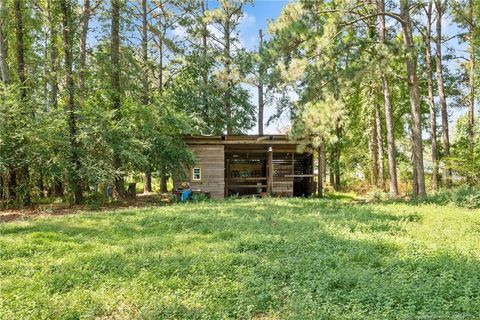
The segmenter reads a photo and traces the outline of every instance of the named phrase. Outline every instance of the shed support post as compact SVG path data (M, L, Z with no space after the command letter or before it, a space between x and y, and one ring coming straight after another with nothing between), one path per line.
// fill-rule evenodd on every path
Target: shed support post
M267 189L267 193L272 194L273 190L273 150L272 146L269 146L268 149L268 172Z
M324 162L323 156L324 152L323 147L324 149L323 139L318 147L318 164L317 187L318 197L323 198L324 194L323 189L324 188L323 183L323 177L324 175L323 170L324 166L323 162Z

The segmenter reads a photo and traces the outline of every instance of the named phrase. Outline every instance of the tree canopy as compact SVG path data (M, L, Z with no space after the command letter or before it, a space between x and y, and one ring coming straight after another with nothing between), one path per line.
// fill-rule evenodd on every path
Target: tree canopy
M112 186L115 198L125 198L125 183L145 180L145 192L152 192L151 176L161 178L161 190L165 191L168 177L179 175L196 160L183 141L183 135L241 134L263 132L263 125L280 117L290 118L289 137L307 140L319 158L318 166L319 196L326 184L335 189L382 190L394 197L404 194L423 195L432 190L457 184L478 184L480 179L478 102L480 30L478 26L480 4L478 0L420 1L413 0L325 1L299 1L286 4L281 13L260 36L258 50L248 50L242 45L239 27L247 7L255 5L254 1L156 0L75 1L71 0L0 0L0 199L2 207L28 206L42 197L57 196L71 203L82 203L85 196L101 193L104 186ZM449 128L452 114L464 114ZM258 104L253 100L252 85L258 88ZM264 106L276 109L264 119ZM454 26L453 31L445 32L447 26Z

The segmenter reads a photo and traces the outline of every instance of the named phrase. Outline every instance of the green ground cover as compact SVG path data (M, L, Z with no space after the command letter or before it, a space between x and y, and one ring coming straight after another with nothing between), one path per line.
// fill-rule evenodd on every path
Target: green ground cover
M403 203L355 204L347 200L265 199L259 200L243 199L206 203L194 203L156 208L130 209L55 217L42 217L29 220L0 224L0 319L91 319L163 319L167 318L208 319L230 318L261 319L386 319L475 319L480 318L480 211L458 207Z

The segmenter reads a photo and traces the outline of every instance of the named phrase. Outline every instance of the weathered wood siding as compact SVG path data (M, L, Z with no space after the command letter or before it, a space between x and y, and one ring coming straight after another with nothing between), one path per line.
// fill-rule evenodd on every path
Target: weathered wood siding
M294 181L293 177L288 177L288 175L292 175L294 172L294 158L295 150L293 147L290 153L275 153L275 148L272 149L274 150L273 157L273 180L272 193L276 195L283 196L293 196L294 190Z
M273 164L274 171L273 184L272 193L276 195L283 196L293 196L294 188L294 181L293 177L284 177L287 175L293 173L292 167L293 168L292 164L287 165L285 164Z
M187 174L187 180L190 184L192 190L196 191L209 192L214 199L224 199L225 180L224 173L225 160L224 145L191 145L189 146L196 156L196 161L195 168L201 168L202 178L201 176L201 181L193 181L192 176L192 166ZM175 181L174 187L181 187L181 181Z
M277 181L281 179L274 180L276 179L274 177L272 193L279 196L288 196L292 197L293 196L294 188L293 178L283 178L279 181Z

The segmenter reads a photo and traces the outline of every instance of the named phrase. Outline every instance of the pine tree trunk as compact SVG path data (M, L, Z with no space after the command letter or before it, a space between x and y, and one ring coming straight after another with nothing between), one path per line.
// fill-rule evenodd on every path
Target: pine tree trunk
M372 186L378 186L378 142L377 135L376 120L376 116L370 120L370 139L369 143L370 155L370 182Z
M163 38L161 35L158 43L159 57L159 69L158 84L158 88L161 93L163 89Z
M63 184L60 178L56 177L54 179L54 193L53 191L54 196L63 196L64 194Z
M394 131L394 125L392 108L391 104L390 89L386 75L382 74L381 76L382 80L382 85L384 100L384 107L387 138L387 145L389 169L390 193L390 197L398 197L398 192L397 167L396 160L396 149ZM381 14L379 15L380 23L379 41L383 44L385 44L386 33L385 16ZM384 13L385 9L384 0L378 0L378 5L377 9L379 13Z
M27 97L26 82L25 57L24 53L25 49L24 37L23 20L22 4L21 0L14 0L14 7L16 30L16 51L17 73L20 84L20 98L22 102L25 102ZM30 190L29 171L27 164L23 163L16 175L20 185L17 188L20 192L16 194L21 196L20 202L25 206L30 206L31 202ZM27 106L26 116L30 116L31 112Z
M384 178L385 180L384 158L384 149L383 142L382 125L380 111L379 107L377 104L375 107L375 113L377 136L378 153L379 175L379 184L381 189L384 190L385 188L385 183Z
M337 137L337 141L335 144L335 164L334 169L335 167L334 178L334 187L335 191L339 191L341 186L341 180L340 159L340 147L339 143L341 136L341 130L338 123L337 122L335 132Z
M417 174L417 170L415 166L413 167L412 176L412 193L413 197L417 197L419 193L418 179ZM414 160L414 156L412 153L412 163Z
M142 0L142 54L144 74L142 78L143 93L142 94L142 102L146 107L149 103L149 88L148 65L148 26L147 13L148 15L147 6L147 0Z
M14 203L17 197L17 170L10 168L8 176L8 185L9 203Z
M413 160L413 164L416 170L416 175L418 187L418 193L421 197L426 194L423 158L423 145L421 127L421 117L420 100L417 73L417 61L414 48L412 25L410 14L410 5L409 0L401 0L400 2L401 16L403 20L402 25L404 36L406 55L405 61L407 71L411 110L412 122L412 142L413 146L412 150L414 155Z
M323 143L322 151L323 165L323 177L322 175L323 180L323 184L325 187L327 176L327 165L326 150L326 146L324 141L322 141Z
M5 195L4 189L5 183L5 175L1 174L0 175L0 209L3 209L4 207L4 201L6 200Z
M82 169L79 153L79 146L77 134L78 130L77 123L77 119L74 94L74 81L72 73L73 62L71 50L72 44L71 29L73 24L71 15L72 9L69 0L61 0L60 5L62 13L63 41L64 62L66 81L66 89L68 94L67 103L67 107L70 147L70 165L69 174L70 184L73 192L75 204L81 204L83 201L82 187L80 173Z
M31 206L32 202L31 201L30 178L30 172L29 167L25 164L24 163L21 167L20 172L20 177L21 184L20 188L21 192L21 202L23 206L27 207Z
M86 52L88 32L91 13L90 0L83 0L83 8L81 20L80 48L79 68L78 73L78 93L80 101L83 102L85 91L85 82L86 66L87 52Z
M323 198L324 196L324 190L323 181L324 171L323 173L324 165L324 145L323 138L318 148L318 162L317 187L318 197Z
M336 148L335 159L335 163L334 182L334 187L335 191L339 191L341 187L341 179L340 160L340 151L338 147Z
M38 186L40 194L40 198L44 198L45 197L44 188L45 190L44 183L44 176L43 172L41 172L39 173Z
M120 71L120 33L119 35L120 27L120 5L119 0L111 0L111 61L112 75L111 73L112 81L112 107L115 112L114 120L118 122L121 120L121 114ZM120 174L115 177L113 194L116 199L125 199L125 190L123 174ZM120 171L122 168L122 162L118 151L114 151L113 159L115 168Z
M442 139L444 152L444 156L447 158L450 154L449 129L448 117L445 93L444 91L443 76L442 49L441 36L442 38L442 18L443 12L442 4L440 0L435 0L435 6L437 15L436 20L436 31L437 35L435 43L436 45L436 60L437 82L440 107L442 123ZM445 164L445 170L444 174L446 187L449 188L451 187L451 169Z
M166 193L168 192L167 187L167 183L168 177L166 176L162 176L161 178L160 185L160 189L161 193Z
M424 36L424 42L426 50L426 61L427 76L428 102L430 114L430 122L431 142L432 164L432 189L437 191L438 187L438 156L436 126L436 111L434 99L434 90L432 61L431 44L431 34L432 12L432 2L429 2L426 12L427 20L426 24L426 28Z
M7 39L6 26L7 7L5 4L5 0L0 0L0 77L5 86L9 84L9 75L7 61L7 44L6 37Z
M201 24L202 30L202 45L203 63L204 65L202 71L202 80L203 84L202 97L202 104L205 111L209 110L208 103L208 90L207 92L208 84L208 76L209 72L208 63L208 47L207 38L208 34L207 23L205 22L206 12L206 4L205 0L201 0L202 20Z
M17 70L17 74L20 84L20 91L21 99L25 101L27 93L25 87L26 83L25 59L24 54L24 40L23 19L22 4L21 0L14 0L14 7L16 27L16 54Z
M57 36L58 38L57 29L58 27L54 20L53 13L53 9L51 4L51 0L47 0L47 11L50 35L50 65L49 69L50 73L48 77L50 84L50 92L49 103L50 109L57 110L58 108L58 93L59 89L58 80L58 47Z
M9 73L7 61L7 52L8 54L6 26L7 7L5 4L5 0L0 0L0 73L1 79L5 87L7 87L10 81L9 77ZM8 192L8 198L4 195L7 200L7 202L11 203L15 201L16 195L16 171L12 168L10 168L6 179L6 183Z
M336 145L332 144L331 148L329 166L329 182L331 187L335 188L335 178L334 173L335 169L335 146Z
M151 193L152 191L152 176L150 171L147 171L145 174L144 192L145 193Z
M468 97L469 105L468 120L469 143L470 153L473 153L474 142L474 138L475 107L475 55L472 51L470 54L469 77L469 92ZM472 42L471 46L475 45Z
M232 134L232 93L231 56L231 50L230 45L231 47L230 30L230 21L228 17L225 22L225 28L224 32L225 42L224 54L225 64L225 70L227 81L227 86L225 94L226 119L227 136L228 135Z
M475 42L475 33L477 29L477 25L474 19L474 5L473 0L469 0L469 8L468 21L469 19L468 35L469 49L468 47L469 55L469 66L468 70L469 78L468 84L469 88L468 99L469 104L468 121L469 145L469 150L470 154L473 154L474 144L474 140L475 104L475 80L476 60L476 56L475 49L477 44Z
M147 1L145 0L141 0L142 12L142 57L143 61L144 75L142 79L143 90L142 97L142 102L144 106L148 106L150 101L149 97L150 95L149 90L149 80L148 73L149 75L148 64L148 14ZM145 173L144 193L151 193L152 189L152 180L151 171L147 170Z
M264 112L264 90L263 86L264 78L264 72L262 62L260 59L259 66L258 91L258 133L259 135L263 135ZM263 47L263 36L261 28L259 31L259 53L260 55Z

